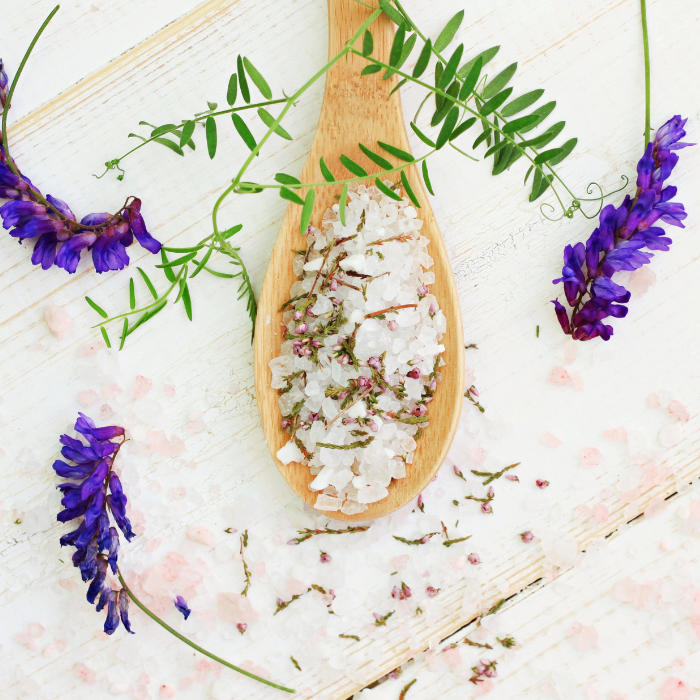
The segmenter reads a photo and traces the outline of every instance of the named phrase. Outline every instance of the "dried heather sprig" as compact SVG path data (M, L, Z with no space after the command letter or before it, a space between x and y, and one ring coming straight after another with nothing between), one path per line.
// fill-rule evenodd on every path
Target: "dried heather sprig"
M683 221L687 216L683 204L671 201L678 191L675 186L662 187L680 158L673 151L694 145L680 141L686 134L684 127L687 121L677 114L659 129L653 142L649 143L637 167L637 190L634 198L627 196L619 208L608 205L601 210L599 227L595 229L585 245L580 242L565 249L562 277L554 280L554 285L563 282L568 305L573 308L570 318L565 307L557 300L553 300L557 317L564 332L577 340L588 340L597 337L607 340L613 335L613 327L602 322L609 317L622 318L629 312L625 305L631 296L628 290L612 281L613 274L620 271L634 271L649 263L653 256L650 251L667 251L672 241L656 223L660 220L667 224L684 228Z

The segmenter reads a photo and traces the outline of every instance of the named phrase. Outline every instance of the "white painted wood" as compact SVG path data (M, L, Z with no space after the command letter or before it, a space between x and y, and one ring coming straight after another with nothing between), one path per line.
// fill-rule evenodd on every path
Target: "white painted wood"
M697 149L687 149L672 179L690 214L688 229L672 231L673 249L654 258L655 286L632 302L611 343L582 343L570 371L581 372L584 392L545 383L554 366L563 364L564 341L550 308L564 244L587 238L592 225L580 218L549 224L527 200L520 169L492 179L484 166L443 150L431 166L435 213L453 262L462 304L466 341L479 344L466 355L487 412L468 410L449 462L425 493L426 516L404 510L363 535L313 540L295 549L284 544L297 527L312 523L274 468L258 426L247 318L232 285L204 278L192 287L195 324L188 323L181 308L167 310L130 339L114 374L124 392L114 400L100 400L134 426L134 453L125 466L126 493L145 519L145 534L122 552L124 568L142 573L174 550L206 564L192 627L198 640L235 663L247 659L314 698L344 698L551 569L539 546L528 548L517 539L519 531L549 528L572 535L581 549L645 509L652 497L670 493L698 474L698 332L691 306L697 290L699 245L693 217L700 205ZM276 91L295 87L323 63L326 53L326 9L323 0L167 4L169 16L120 0L109 13L81 11L41 44L14 104L20 120L11 129L13 153L38 187L69 202L78 215L116 208L131 193L142 197L148 224L159 239L181 245L207 234L210 207L247 151L229 129L212 164L201 147L185 162L163 149L143 150L126 162L126 180L93 179L101 163L125 151L139 119L163 123L204 109L206 99L222 102L237 53L248 54ZM106 389L113 373L95 373L95 356L79 357L78 348L97 339L85 293L112 311L126 308L128 273L95 276L84 262L77 275L32 269L29 250L7 236L0 240L2 427L0 614L2 672L8 697L84 698L126 692L156 699L160 685L196 676L197 658L139 614L135 614L136 637L101 639L100 620L84 602L84 587L56 543L61 530L48 519L59 505L50 468L59 435L74 420L80 391ZM507 0L489 9L471 7L459 38L475 50L502 43L494 71L519 58L518 91L543 86L580 146L561 172L581 192L593 178L612 188L621 172L632 176L642 142L643 96L639 18L636 2L524 3ZM696 141L700 63L697 59L698 10L686 0L650 3L654 125L678 112L691 116L690 137ZM270 194L228 203L224 215L245 224L237 242L258 290L285 205ZM232 558L238 542L222 531L229 526L251 528L251 561L266 563L266 574L254 576L251 600L262 618L243 637L226 621L209 632L202 621L216 617L216 594L240 590L241 564ZM319 82L284 124L296 141L276 143L251 170L251 179L300 171L314 132L323 87ZM468 474L479 446L491 455L485 466L522 461L519 484L497 484L494 516L481 515L473 503L450 504L471 489L452 474L453 460ZM442 587L428 615L399 608L385 628L367 628L372 612L391 610L392 557L411 555L407 571L416 604L425 603L423 570ZM285 581L291 578L336 588L339 629L361 636L361 643L340 639L310 598L272 619L276 594L286 596ZM10 68L48 7L43 2L18 12L9 0L0 0L3 41L11 41ZM272 698L273 692L227 672L216 682L212 673L178 694L183 697ZM674 421L662 408L648 409L645 397L661 390L689 407L684 440L667 450L657 440L660 428ZM131 395L136 374L151 378L165 415L152 427L139 422ZM474 535L465 545L406 547L390 537L423 535L442 519L453 533ZM137 453L152 428L176 434L186 443L182 460ZM461 4L450 0L439 7L407 2L408 8L432 37ZM59 342L50 335L41 317L49 303L61 304L75 320L72 335ZM114 41L86 42L71 69L58 68L61 46L110 32ZM46 628L34 651L14 641L35 620ZM610 514L605 522L577 520L574 508L605 504ZM214 532L214 548L193 544L184 536L195 523ZM580 470L581 449L598 446L604 457L600 467ZM604 440L603 430L626 427L632 439L625 445ZM668 470L651 473L631 458L640 451ZM404 94L404 113L410 118L422 95L411 87ZM473 550L485 561L481 570L454 567ZM76 663L84 663L98 674L91 686L73 674ZM314 564L320 546L333 555L334 564L320 571ZM564 442L554 450L539 441L548 430ZM155 261L134 249L132 258L150 272ZM629 504L621 499L643 481L638 498ZM552 482L545 493L533 487L536 477ZM145 543L162 537L160 548L148 553ZM288 655L296 655L305 671L294 671ZM184 500L170 500L178 487L187 489ZM74 591L60 588L61 579L78 583Z
M700 493L697 486L670 500L666 512L651 520L642 518L616 532L610 539L597 541L575 565L552 580L544 580L506 604L500 613L485 619L481 630L474 625L446 640L438 649L419 655L400 676L355 696L364 700L394 700L410 680L417 679L405 697L448 700L475 696L487 689L470 685L471 669L482 658L497 661L498 675L487 697L496 700L515 698L563 698L574 700L635 698L641 700L675 696L662 694L677 679L685 688L679 697L695 697L700 689L700 608L697 590L700 583ZM507 651L496 641L510 635L518 642L514 649ZM467 647L461 641L465 638L494 646L492 650ZM456 642L459 656L443 652Z

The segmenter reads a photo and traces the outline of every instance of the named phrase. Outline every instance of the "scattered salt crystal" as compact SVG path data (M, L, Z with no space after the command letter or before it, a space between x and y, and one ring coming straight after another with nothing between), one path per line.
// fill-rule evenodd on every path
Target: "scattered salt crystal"
M112 399L122 393L123 389L115 382L102 389L102 395L108 399Z
M609 440L614 442L623 443L628 441L628 435L627 430L623 427L606 430L602 433L603 437Z
M72 325L72 319L63 308L55 304L51 304L44 310L44 319L51 333L59 340L64 338L69 332Z
M683 404L676 400L670 402L666 410L679 421L682 422L689 422L690 415L687 409Z
M656 273L648 266L644 266L631 274L626 284L627 288L637 296L643 296L656 281Z
M566 369L560 366L556 366L551 372L547 380L551 384L559 386L564 386L572 381L570 376Z
M210 547L213 545L213 535L211 531L203 526L199 525L193 525L188 528L187 537L190 541Z
M94 390L90 389L79 392L78 397L80 402L83 407L88 408L98 401L98 396Z
M317 510L338 511L344 502L339 498L324 494L319 494L319 495L314 506Z
M691 692L680 678L673 677L669 677L665 682L661 689L661 700L688 700L691 696Z
M565 342L562 348L563 356L563 360L565 365L572 364L576 360L578 353L578 345L574 340L569 340Z
M217 612L219 617L226 622L234 624L247 623L253 622L259 618L259 615L247 597L237 593L219 593L217 597Z
M645 517L648 519L653 519L664 513L667 508L667 504L662 495L656 495L650 502L644 512Z
M95 671L91 669L81 662L78 662L73 667L73 674L77 679L82 680L87 684L91 684L95 681L96 677Z
M575 561L578 555L578 544L575 538L569 533L554 529L545 528L536 530L536 534L540 539L540 544L545 555L551 563L560 568L572 565Z
M142 375L137 375L134 385L134 399L137 400L143 399L148 393L151 389L153 385L153 381L150 379Z
M548 446L554 448L559 446L563 444L561 440L550 432L545 432L541 438L543 443Z
M602 458L601 452L595 447L587 447L583 448L580 463L580 468L585 468L598 466L601 462Z
M659 431L659 442L665 447L669 448L674 446L680 442L683 438L683 432L682 423L675 423L664 425Z
M160 688L159 693L159 697L164 699L169 700L174 697L175 697L176 693L175 689L170 686L163 684Z
M593 509L593 517L596 522L601 523L606 522L609 518L609 511L608 507L603 504L596 504Z
M190 421L185 425L185 429L192 434L196 434L202 432L206 430L206 424L199 418L194 420Z
M660 399L658 394L654 392L648 395L647 400L647 406L651 408L660 407Z

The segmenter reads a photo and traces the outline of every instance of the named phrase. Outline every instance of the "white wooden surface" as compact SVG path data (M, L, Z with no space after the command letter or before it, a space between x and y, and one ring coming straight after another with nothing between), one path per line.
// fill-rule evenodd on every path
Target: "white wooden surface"
M653 259L656 284L633 300L612 341L581 344L569 372L580 372L584 391L547 384L551 369L569 359L549 303L564 244L586 238L592 226L582 219L549 224L526 199L520 170L491 179L485 166L442 151L432 166L434 210L453 261L468 341L480 346L466 355L487 412L467 411L449 461L425 493L426 515L405 509L362 535L312 540L294 549L284 544L298 527L314 523L282 481L265 449L255 408L248 322L231 286L208 278L193 287L195 324L188 323L181 309L169 310L134 336L117 360L103 351L86 356L78 350L97 340L83 296L88 293L112 310L125 308L128 273L97 276L84 265L75 276L32 269L29 251L5 235L0 263L2 363L0 613L4 698L158 697L162 683L188 698L266 698L276 693L237 676L203 671L196 658L137 612L135 637L97 635L101 620L84 601L84 588L57 545L55 480L50 469L59 436L74 421L79 393L92 388L114 412L133 426L133 449L123 468L131 506L143 514L144 534L123 550L123 567L143 575L161 563L167 552L180 552L201 576L189 635L237 664L246 659L313 698L343 698L450 634L501 598L516 593L558 565L573 563L570 551L551 561L540 543L526 546L516 536L526 528L583 549L698 476L698 334L693 305L698 286L700 244L694 233L699 201L697 149L687 149L672 179L690 215L685 231L672 230L673 248ZM207 234L210 205L246 152L230 131L212 164L201 148L186 162L153 147L126 161L126 180L91 178L103 162L122 153L139 119L161 123L202 110L207 99L221 102L237 53L248 54L277 92L296 86L326 60L326 9L323 0L141 3L66 2L27 68L13 107L11 136L15 158L41 189L68 201L78 214L116 208L129 193L142 197L147 220L157 238L178 245ZM621 172L631 176L642 144L643 87L638 3L501 1L487 9L471 2L459 39L475 51L501 43L494 70L520 59L517 90L543 87L580 145L561 172L579 192L592 179L612 188ZM652 698L670 674L671 659L696 653L699 641L682 630L664 655L648 652L639 678L637 642L619 638L615 685L578 673L559 643L562 624L542 613L557 601L545 590L517 597L504 615L504 631L527 643L502 670L503 698L528 687L531 698L551 697L523 659L546 659L543 674L558 660L586 698L587 683ZM698 11L688 0L650 2L653 124L658 125L677 112L690 117L689 136L697 141ZM567 599L566 616L588 625L612 611L622 626L637 624L634 607L607 596L606 577L639 577L639 562L613 559L604 571L582 566L565 575L582 596ZM258 288L285 205L271 196L228 204L224 213L246 225L237 239ZM267 566L254 576L250 599L261 617L242 638L225 620L212 629L218 593L240 590L241 564L234 559L238 540L222 531L230 526L251 530L250 560ZM322 90L320 83L292 113L286 126L296 139L262 155L250 177L299 171L312 138ZM452 474L453 462L469 473L478 447L487 451L486 466L522 461L519 484L498 484L494 516L482 516L473 504L451 505L471 489ZM52 3L1 1L3 59L11 72ZM337 621L302 600L273 619L275 596L289 597L290 579L335 588ZM391 610L392 558L410 555L404 575L425 615L400 606L385 628L367 628L372 612ZM473 535L464 548L402 546L390 536L414 537L433 530L442 519L452 535ZM432 36L462 3L405 3ZM452 682L436 662L414 669L428 675L411 691L416 698L441 698ZM673 446L678 426L663 408L648 409L645 398L653 391L686 404L692 416ZM48 333L42 314L51 302L63 306L74 319L71 336L59 342ZM132 399L134 377L151 377L162 414ZM185 454L169 458L153 452L154 429L184 440ZM652 525L635 525L619 537L644 550ZM604 456L600 467L579 468L583 447L598 447ZM212 548L185 539L194 524L214 532ZM683 541L697 577L697 529ZM603 431L623 427L629 432L626 445L604 439ZM421 96L412 88L404 91L404 112L410 117ZM320 547L333 554L334 563L322 571L314 563ZM442 592L427 606L423 571ZM110 401L100 393L116 379L124 392ZM485 563L480 567L464 566L463 557L475 550ZM659 567L671 570L675 552L657 553ZM573 510L598 505L597 516L582 521ZM564 442L553 450L540 441L546 431ZM132 258L150 270L155 262L134 249ZM25 637L37 621L46 630L32 642ZM336 637L344 631L362 637L360 644ZM548 491L535 489L536 478L550 479ZM301 674L287 660L291 653L301 662ZM615 660L605 653L595 669Z

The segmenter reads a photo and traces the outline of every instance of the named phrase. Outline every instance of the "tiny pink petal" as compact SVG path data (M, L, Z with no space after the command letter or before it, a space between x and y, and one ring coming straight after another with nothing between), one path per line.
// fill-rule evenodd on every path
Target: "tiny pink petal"
M609 440L614 442L623 443L628 441L628 437L627 430L623 427L619 427L621 428L616 428L607 430L603 432L603 437Z
M142 375L137 375L134 386L134 399L139 400L143 398L148 394L151 389L154 381Z

